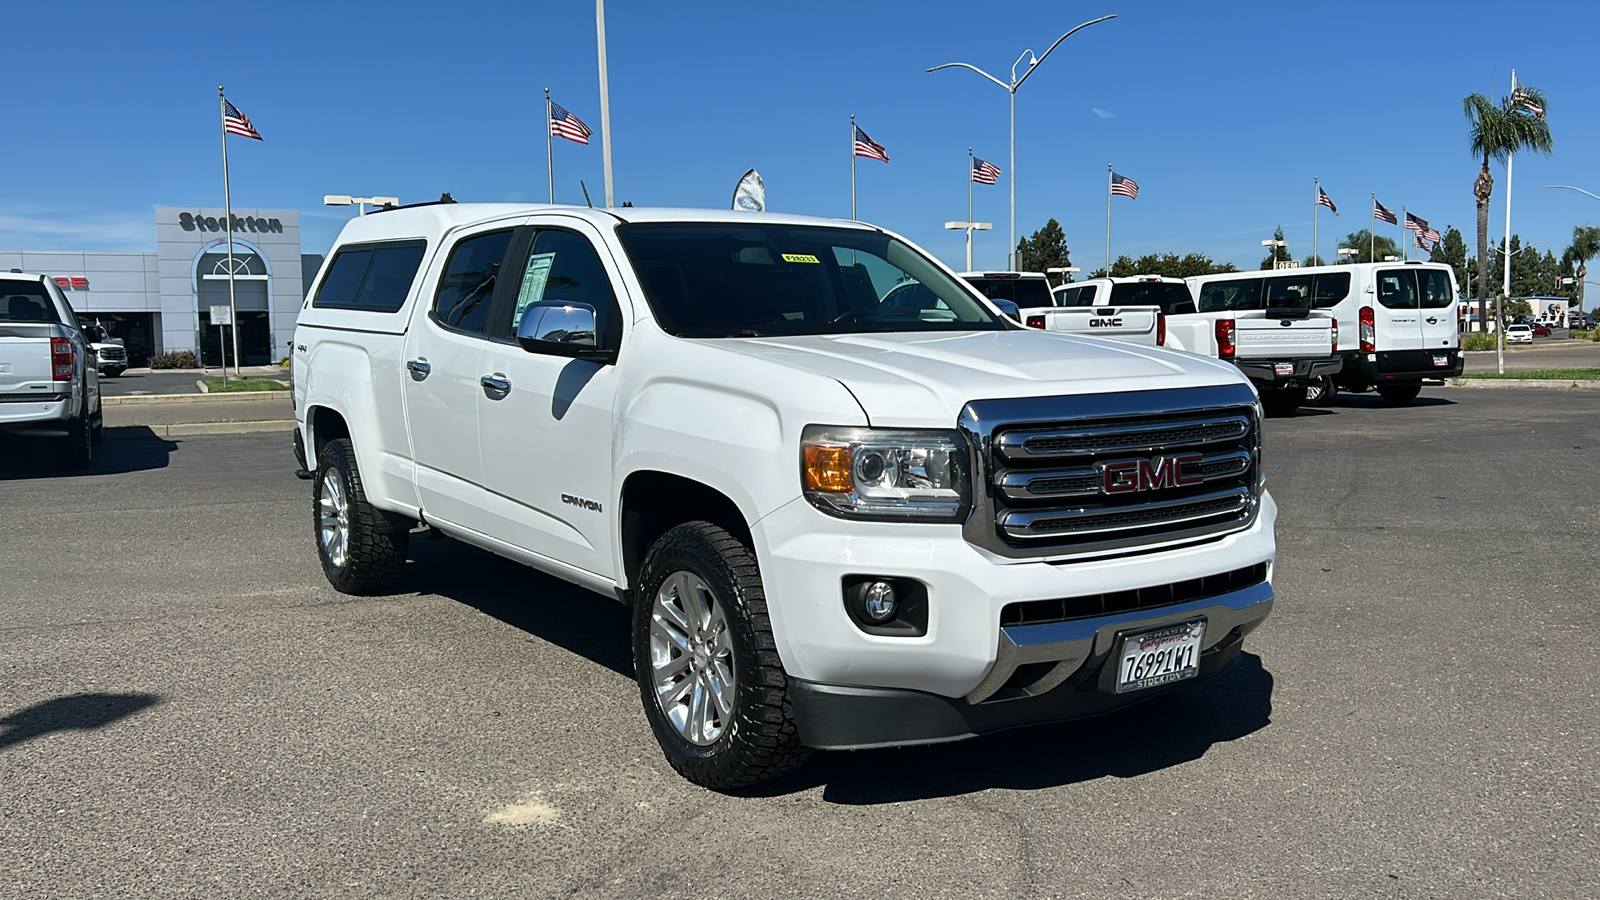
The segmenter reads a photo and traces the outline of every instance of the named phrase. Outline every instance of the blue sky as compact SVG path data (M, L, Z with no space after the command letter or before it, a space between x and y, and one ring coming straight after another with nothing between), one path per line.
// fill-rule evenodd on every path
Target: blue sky
M1342 212L1320 215L1320 252L1330 257L1337 237L1369 225L1369 195L1476 238L1463 95L1507 92L1510 69L1549 95L1555 154L1516 160L1513 230L1560 253L1576 224L1600 222L1600 200L1536 185L1571 184L1600 194L1600 98L1586 47L1600 17L1597 3L1404 3L1364 9L1334 3L1078 2L719 4L608 0L607 21L616 198L642 205L726 207L737 177L752 165L764 175L771 210L847 217L850 199L849 117L852 112L893 161L858 161L858 217L905 234L953 265L962 264L963 237L942 224L967 216L966 147L1007 171L997 186L975 186L975 218L997 227L975 238L978 267L1004 264L1008 211L1007 92L967 70L922 71L943 62L968 61L1004 78L1021 50L1043 51L1072 25L1112 12L1120 16L1070 37L1017 92L1017 231L1024 237L1053 216L1063 224L1076 264L1087 270L1105 262L1106 164L1140 183L1138 200L1113 200L1112 255L1194 251L1253 268L1264 254L1259 242L1281 224L1297 258L1311 252L1314 174ZM305 251L324 252L354 210L322 207L323 194L398 195L404 203L433 199L543 202L547 193L542 91L600 130L593 3L551 3L15 3L7 10L10 62L3 73L11 137L0 148L0 249L154 250L153 206L222 205L216 85L254 121L266 142L229 138L235 204L301 210ZM597 200L604 195L599 134L590 146L555 141L556 200L581 203L580 177ZM1496 164L1491 237L1503 231L1505 171Z

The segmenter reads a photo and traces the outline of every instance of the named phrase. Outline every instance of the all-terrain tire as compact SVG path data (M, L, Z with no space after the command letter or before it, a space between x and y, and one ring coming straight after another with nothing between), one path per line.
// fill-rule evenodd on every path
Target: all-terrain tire
M647 719L670 765L690 782L718 791L738 790L772 780L795 770L809 758L810 751L801 745L787 693L787 677L777 653L756 558L750 548L723 528L698 520L669 529L651 546L642 565L633 607L633 642L636 677ZM655 684L656 672L652 656L652 629L658 601L669 578L683 573L693 576L706 587L726 624L732 648L733 708L717 737L705 745L687 739L669 718Z
M318 455L317 468L313 482L312 524L314 537L326 577L336 590L349 594L373 594L392 588L399 580L407 556L411 519L376 508L366 499L351 440L342 438L327 442ZM342 539L329 533L330 524L342 531Z
M1420 385L1414 384L1403 384L1401 385L1388 385L1380 386L1376 389L1384 401L1390 405L1401 406L1408 404L1420 394Z
M92 461L92 429L90 425L86 403L84 412L69 423L66 436L58 439L59 452L56 458L57 465L64 471L80 471L89 468Z

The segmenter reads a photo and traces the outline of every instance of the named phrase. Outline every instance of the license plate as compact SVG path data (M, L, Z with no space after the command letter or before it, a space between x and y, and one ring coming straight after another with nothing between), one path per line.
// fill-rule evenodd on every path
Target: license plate
M1437 355L1432 358L1435 366L1449 366L1449 356Z
M1197 676L1205 624L1203 620L1178 624L1147 632L1124 636L1118 657L1119 665L1116 693L1125 693L1174 683Z
M1275 363L1275 371L1277 375L1294 375L1294 363Z

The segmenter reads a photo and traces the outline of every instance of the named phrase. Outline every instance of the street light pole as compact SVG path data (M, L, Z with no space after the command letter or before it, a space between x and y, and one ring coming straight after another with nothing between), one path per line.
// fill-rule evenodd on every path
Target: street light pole
M1502 292L1497 298L1496 307L1496 318L1497 370L1499 374L1504 374L1504 329L1502 304L1509 299L1509 283L1511 258L1530 248L1539 244L1550 243L1547 241L1537 241L1525 245L1512 252L1506 254L1504 270L1505 274L1505 279ZM1506 249L1509 250L1509 242Z
M992 223L967 221L963 222L951 221L945 223L945 229L950 230L965 230L966 236L966 267L964 271L973 271L972 250L972 231L977 230L988 230L992 229Z
M1078 25L1058 38L1044 54L1034 58L1032 49L1024 50L1013 64L1010 84L1006 83L976 66L966 63L953 63L943 64L924 70L930 72L946 68L957 67L971 69L1008 91L1010 95L1010 145L1009 164L1011 168L1008 176L1010 183L1010 229L1007 259L1008 269L1015 270L1016 226L1015 102L1017 90L1026 79L1065 39L1083 28L1117 17L1108 15ZM1016 68L1025 56L1030 58L1029 67L1019 79L1016 75Z

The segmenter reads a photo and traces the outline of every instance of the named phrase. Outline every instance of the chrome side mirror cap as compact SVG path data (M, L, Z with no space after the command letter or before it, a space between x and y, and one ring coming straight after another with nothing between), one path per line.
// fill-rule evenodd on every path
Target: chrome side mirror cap
M597 332L597 313L591 305L575 302L548 301L529 304L524 308L517 330L517 343L529 352L593 360L607 363L613 360L614 352L600 349Z

